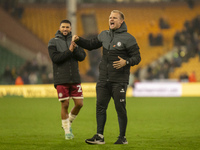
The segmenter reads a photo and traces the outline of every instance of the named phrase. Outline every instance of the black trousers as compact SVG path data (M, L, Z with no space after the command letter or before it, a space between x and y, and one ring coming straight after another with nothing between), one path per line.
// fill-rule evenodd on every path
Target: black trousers
M97 127L97 133L102 134L103 134L107 116L106 113L107 108L111 98L111 96L114 100L115 108L117 112L119 127L120 131L120 135L118 136L125 136L127 124L127 120L126 103L126 97L127 83L109 82L98 82L96 88L97 98L96 109Z

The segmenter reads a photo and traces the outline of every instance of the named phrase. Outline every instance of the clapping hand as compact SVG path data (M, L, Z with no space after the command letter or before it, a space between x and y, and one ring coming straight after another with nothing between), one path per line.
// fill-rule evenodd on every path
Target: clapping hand
M69 48L69 49L72 53L73 52L76 46L77 46L75 42L73 41L72 40Z

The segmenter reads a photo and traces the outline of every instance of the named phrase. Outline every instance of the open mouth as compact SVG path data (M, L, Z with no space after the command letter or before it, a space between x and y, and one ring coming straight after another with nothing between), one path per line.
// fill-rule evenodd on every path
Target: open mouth
M112 21L110 24L111 27L114 27L114 23Z

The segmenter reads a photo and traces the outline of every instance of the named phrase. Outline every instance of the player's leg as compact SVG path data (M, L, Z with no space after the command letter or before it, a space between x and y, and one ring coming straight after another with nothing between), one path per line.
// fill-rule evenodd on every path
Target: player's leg
M106 118L107 118L106 112L111 96L111 92L109 86L107 82L98 82L96 87L97 99L96 106L96 110L97 128L97 134L95 134L92 138L88 139L85 140L86 143L91 144L105 144L104 139L103 132L104 134L104 127L106 122Z
M70 127L69 116L68 112L69 102L69 89L67 85L59 85L56 87L57 91L59 100L61 103L61 112L62 126L63 130L64 128L65 134L65 139L72 139L74 137L72 133L70 131Z
M116 140L115 144L128 144L128 143L125 136L127 124L127 119L126 102L126 96L127 84L125 83L113 83L113 97L115 105L115 108L117 112L119 125L120 130L120 134L117 141Z
M83 98L74 98L76 97L73 98L74 102L74 106L69 114L69 118L70 124L74 121L80 111L83 106Z
M107 117L107 113L106 113L108 106L109 103L111 98L111 90L110 85L106 82L99 82L97 83L96 92L97 96L96 111L97 127L97 132L98 134L102 134L102 136L104 132L104 128L106 121Z
M70 112L69 115L70 129L72 133L71 125L72 123L75 119L83 106L83 96L81 84L71 84L70 87L69 94L71 98L72 98L74 102L74 106Z
M69 116L68 111L69 104L69 100L64 100L66 101L62 101L61 104L61 110L62 124L62 128L64 129L65 133L65 139L68 140L73 139L74 137L73 132L72 134L71 128Z
M68 111L69 103L69 99L67 100L61 101L61 111L62 125L63 130L64 128L65 134L70 134L70 124Z
M61 101L61 119L64 120L68 119L69 117L68 111L69 103L69 99Z

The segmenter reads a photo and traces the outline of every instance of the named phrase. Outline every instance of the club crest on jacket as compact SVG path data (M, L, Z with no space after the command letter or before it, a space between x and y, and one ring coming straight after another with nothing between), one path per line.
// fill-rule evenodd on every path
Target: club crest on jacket
M117 46L120 47L121 46L121 42L117 42Z

